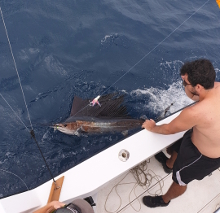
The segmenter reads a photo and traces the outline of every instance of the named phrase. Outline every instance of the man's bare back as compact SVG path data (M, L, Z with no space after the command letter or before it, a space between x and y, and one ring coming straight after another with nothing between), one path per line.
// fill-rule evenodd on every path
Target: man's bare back
M198 124L193 127L192 141L193 143L203 155L204 155L211 158L216 158L220 157L220 102L220 83L216 82L215 83L214 88L209 90L209 91L205 98L201 101L200 101L192 107L194 111L196 111L197 114L199 118L198 120Z

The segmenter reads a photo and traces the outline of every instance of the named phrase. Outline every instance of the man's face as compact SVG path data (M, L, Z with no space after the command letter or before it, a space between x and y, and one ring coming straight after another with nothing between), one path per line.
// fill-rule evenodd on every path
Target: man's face
M188 80L188 76L186 73L185 75L181 75L181 77L183 81L183 85L186 93L188 97L192 99L192 100L196 100L197 101L199 97L199 95L195 88L195 87L192 86Z

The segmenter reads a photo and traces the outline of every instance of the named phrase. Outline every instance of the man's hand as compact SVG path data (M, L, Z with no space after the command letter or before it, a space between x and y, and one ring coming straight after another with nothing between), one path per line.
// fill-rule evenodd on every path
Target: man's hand
M50 213L59 208L64 207L65 203L64 203L57 201L53 201L49 203L48 204L41 208L36 211L32 212L35 213Z
M65 203L64 203L57 201L52 201L50 204L52 208L53 206L53 209L57 209L63 207L64 207Z
M142 128L144 128L150 131L154 130L153 129L156 125L155 121L151 119L150 120L146 120L142 125Z

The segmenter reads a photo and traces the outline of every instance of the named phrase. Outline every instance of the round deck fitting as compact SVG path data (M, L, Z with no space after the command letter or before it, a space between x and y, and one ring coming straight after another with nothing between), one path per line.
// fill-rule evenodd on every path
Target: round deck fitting
M127 150L123 149L119 152L118 156L120 160L124 162L128 160L130 155L130 154Z

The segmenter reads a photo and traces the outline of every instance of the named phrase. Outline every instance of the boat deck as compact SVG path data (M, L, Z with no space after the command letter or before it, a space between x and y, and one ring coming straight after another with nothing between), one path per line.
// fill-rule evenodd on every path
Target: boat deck
M165 193L168 189L172 182L172 173L168 174L164 172L161 164L153 157L152 157L147 165L147 169L146 172L153 175L153 171L157 176L152 178L149 176L152 181L149 187L144 187L138 186L135 188L135 192L132 190L135 185L136 181L132 173L125 173L121 175L112 181L98 193L96 203L97 203L96 210L97 213L117 212L124 213L137 213L135 212L144 213L161 213L159 212L168 213L210 213L215 211L219 207L220 203L220 171L218 170L214 171L211 176L206 176L203 180L199 181L195 180L190 183L185 193L181 196L171 201L167 207L149 208L145 206L142 202L143 196L150 195L161 194L161 185L162 187L162 193ZM114 188L112 191L113 187L119 183L121 183L117 186L118 196ZM157 180L158 176L160 176L160 181ZM107 197L110 192L109 198ZM120 196L121 198L121 204L120 201ZM105 202L106 204L106 210L105 207Z

